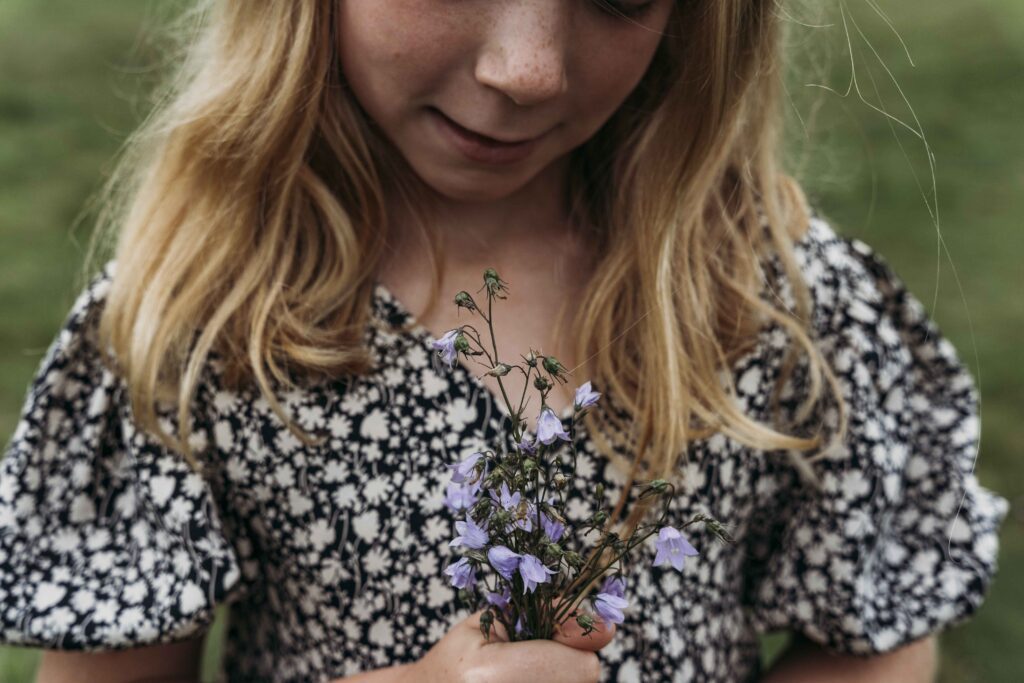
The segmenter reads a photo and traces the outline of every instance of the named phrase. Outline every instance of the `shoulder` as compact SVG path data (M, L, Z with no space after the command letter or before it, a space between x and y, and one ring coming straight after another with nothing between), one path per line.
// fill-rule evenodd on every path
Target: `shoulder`
M59 364L85 351L91 352L99 348L98 328L103 309L112 283L116 265L114 260L107 262L99 272L92 275L77 295L60 329L53 340L43 361L43 367Z
M109 356L100 351L99 324L103 307L112 279L114 265L111 261L98 273L93 275L79 292L41 360L29 385L19 421L13 438L15 443L23 439L31 443L42 442L47 434L56 430L84 429L94 416L103 412L103 407L116 401L117 385Z
M141 443L154 444L160 439L148 426L145 430L136 420L136 412L131 400L132 389L113 350L102 338L100 332L101 320L108 302L116 271L116 261L110 260L97 272L86 278L86 283L79 291L43 356L29 385L14 439L24 438L33 443L76 430L106 429L113 423L119 424L122 432ZM216 413L212 393L218 388L215 373L207 367L200 378L192 404L191 417L195 442L205 438L204 428ZM175 434L178 424L177 405L163 398L154 406L162 431Z
M52 649L109 649L179 640L208 626L213 617L213 607L241 586L239 561L218 507L219 490L135 422L126 382L113 368L97 339L98 322L111 284L112 264L108 264L79 294L31 383L15 432L0 463L0 557L10 558L0 569L0 642ZM147 594L147 585L165 588Z
M907 289L905 284L885 258L864 240L840 234L826 219L815 213L802 235L793 242L793 255L801 278L808 289L812 306L811 330L819 338L831 336L854 327L876 327L887 321L908 327L916 324L927 324L927 316L922 305ZM792 311L795 305L791 285L776 254L769 258L769 272L772 282L779 283L778 293L785 306Z
M884 256L864 240L839 234L827 221L815 215L804 235L794 245L795 260L811 297L811 336L850 400L863 402L869 396L886 401L887 408L894 408L907 400L916 405L932 405L937 401L956 403L964 415L972 414L978 399L976 387L970 370L962 361L958 350ZM792 305L791 295L785 305Z

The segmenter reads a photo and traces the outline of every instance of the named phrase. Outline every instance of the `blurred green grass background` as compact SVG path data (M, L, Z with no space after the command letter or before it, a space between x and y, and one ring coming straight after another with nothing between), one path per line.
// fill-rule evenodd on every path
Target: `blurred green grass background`
M826 3L825 20L803 27L795 22L806 17L794 7L792 39L802 74L791 81L795 165L813 200L843 233L860 237L879 250L924 303L980 381L982 392L982 447L976 470L982 484L1011 499L1011 513L1001 532L1000 570L983 607L969 623L942 632L941 682L1017 681L1024 670L1024 589L1016 580L1024 566L1024 461L1019 456L1024 433L1020 402L1024 371L1015 346L1024 335L1024 269L1021 265L1024 165L1024 4L1018 0L936 0L926 3L881 2L899 37L865 0ZM14 427L28 383L73 300L92 218L85 204L101 184L122 141L149 111L144 94L158 78L165 55L151 36L177 3L145 0L0 0L0 438L5 444ZM867 101L925 133L935 160L939 217L952 266L939 245L928 205L934 209L928 160L921 138L846 91L851 78L850 52L857 84ZM32 681L39 652L0 647L0 682ZM213 680L227 613L219 612L205 652L203 680ZM765 639L764 656L770 661L787 642L782 634ZM913 109L904 104L887 71L898 81ZM825 83L836 92L808 86Z

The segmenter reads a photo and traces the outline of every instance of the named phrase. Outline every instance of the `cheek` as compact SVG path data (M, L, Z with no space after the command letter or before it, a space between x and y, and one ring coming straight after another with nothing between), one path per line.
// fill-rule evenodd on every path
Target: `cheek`
M581 123L585 121L588 128L595 129L613 114L635 88L646 73L658 44L656 40L644 37L639 39L616 41L614 50L601 49L602 43L598 43L583 53L577 73L578 96L575 101L576 115Z
M340 67L363 107L376 118L391 118L402 104L432 91L459 60L461 40L454 22L441 11L424 12L424 0L348 0L341 4L338 29Z

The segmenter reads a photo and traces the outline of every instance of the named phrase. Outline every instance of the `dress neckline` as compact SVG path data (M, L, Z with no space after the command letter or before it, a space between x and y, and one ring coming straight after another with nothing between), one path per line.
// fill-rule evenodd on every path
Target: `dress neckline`
M420 322L398 298L380 280L374 280L374 292L377 297L388 303L401 319L401 324L409 329L408 333L431 355L436 354L436 350L432 348L432 343L440 339ZM476 374L473 368L467 366L460 355L455 362L455 367L452 371L461 370L467 377L471 387L478 392L483 392L492 408L492 412L496 411L501 417L503 422L510 418L502 397L495 394ZM565 427L572 421L574 405L567 405L559 417ZM527 423L524 427L524 437L531 442L535 439L535 432Z

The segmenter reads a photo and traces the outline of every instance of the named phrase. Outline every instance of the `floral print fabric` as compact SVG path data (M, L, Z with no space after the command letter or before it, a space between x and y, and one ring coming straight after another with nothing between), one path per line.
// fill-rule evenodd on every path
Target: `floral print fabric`
M40 366L0 470L0 634L4 643L70 650L106 650L173 641L197 635L210 625L216 605L231 604L223 671L231 681L322 681L421 657L466 611L458 609L443 569L451 560L452 516L443 503L448 467L499 435L505 408L464 365L444 369L429 349L434 337L379 283L365 340L379 364L368 377L319 382L282 396L286 410L324 443L309 447L291 433L256 392L224 390L216 358L211 361L194 403L192 442L206 470L201 478L154 437L135 428L124 385L95 344L95 327L111 277L112 264L85 289ZM680 522L703 510L730 526L737 543L725 547L697 524L687 538L700 552L679 575L669 567L652 567L654 544L646 546L629 580L632 600L614 642L601 652L604 681L753 681L760 673L757 634L779 629L796 630L835 652L879 654L964 620L980 606L996 570L999 526L1008 511L1007 500L980 486L972 473L979 435L976 387L953 348L881 258L862 242L841 237L817 217L797 245L798 263L813 292L815 340L838 376L850 413L849 433L842 445L811 465L823 487L815 488L788 453L755 451L720 434L691 443L674 509ZM753 417L771 421L767 401L788 340L777 327L765 326L755 347L733 366L739 404ZM612 504L625 480L578 431L579 473L592 488L602 482ZM801 426L835 425L835 407L827 402ZM783 393L783 407L796 412L802 365ZM576 497L568 505L571 518L590 515L590 501ZM165 428L176 428L171 407L163 415ZM783 279L775 294L792 303Z

